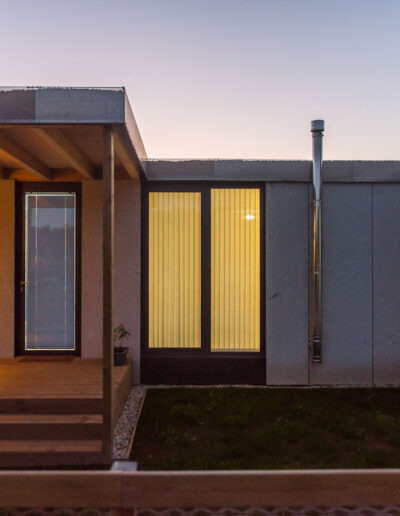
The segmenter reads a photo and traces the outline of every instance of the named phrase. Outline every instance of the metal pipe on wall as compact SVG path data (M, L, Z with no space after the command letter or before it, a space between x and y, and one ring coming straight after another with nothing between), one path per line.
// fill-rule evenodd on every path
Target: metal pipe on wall
M312 363L321 363L322 333L322 286L321 282L322 244L322 234L321 227L322 223L321 214L321 198L322 176L322 142L324 127L324 120L313 120L311 123L311 129L313 140L313 161L312 170L313 192L313 238L312 242L313 248L312 277Z

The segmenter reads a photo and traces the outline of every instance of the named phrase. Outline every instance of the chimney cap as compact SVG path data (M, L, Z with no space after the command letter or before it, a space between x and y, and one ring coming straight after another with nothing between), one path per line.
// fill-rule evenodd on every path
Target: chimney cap
M319 119L317 120L313 120L311 123L311 132L321 132L325 130L324 121L324 120Z

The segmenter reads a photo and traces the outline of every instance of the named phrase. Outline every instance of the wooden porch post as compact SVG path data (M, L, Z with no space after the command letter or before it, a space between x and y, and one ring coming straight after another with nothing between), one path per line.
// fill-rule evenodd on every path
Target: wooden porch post
M113 417L113 300L113 269L114 247L114 154L113 131L112 126L104 125L103 128L103 451L105 460L110 464L112 460Z

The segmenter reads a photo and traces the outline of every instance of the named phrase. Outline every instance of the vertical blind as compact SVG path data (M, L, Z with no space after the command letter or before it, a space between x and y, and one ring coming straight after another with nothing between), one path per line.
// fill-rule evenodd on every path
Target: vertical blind
M186 192L149 192L149 348L201 348L201 194Z
M211 351L260 351L260 189L211 189Z
M25 350L75 350L75 343L76 233L76 193L25 193L25 275L24 279L25 297Z

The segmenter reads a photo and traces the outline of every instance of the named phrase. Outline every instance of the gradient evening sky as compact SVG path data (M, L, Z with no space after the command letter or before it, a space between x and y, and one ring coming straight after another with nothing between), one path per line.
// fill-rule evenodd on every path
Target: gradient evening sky
M311 155L309 124L312 118L325 118L324 158L329 159L400 159L400 0L65 0L0 0L0 85L99 86L125 86L149 156L153 158L214 158L309 159Z

